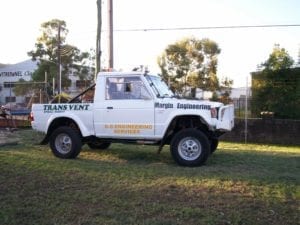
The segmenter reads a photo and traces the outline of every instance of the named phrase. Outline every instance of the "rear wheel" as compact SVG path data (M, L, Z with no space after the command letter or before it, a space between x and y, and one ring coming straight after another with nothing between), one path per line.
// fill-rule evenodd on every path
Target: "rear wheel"
M67 126L63 126L56 129L53 133L50 138L50 147L54 155L60 158L66 158L64 159L71 158L76 158L80 152L81 151L82 143L81 138L79 132Z
M185 129L178 132L173 138L171 142L171 152L172 156L176 162L180 165L193 167L194 166L199 166L203 165L206 161L209 155L210 151L210 145L207 136L202 132L198 130L194 129Z

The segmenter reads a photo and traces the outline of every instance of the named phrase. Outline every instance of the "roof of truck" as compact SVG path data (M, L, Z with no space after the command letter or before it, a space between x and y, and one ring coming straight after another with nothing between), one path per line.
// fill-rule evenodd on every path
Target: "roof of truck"
M139 75L143 74L142 72L138 71L125 71L127 72L121 71L113 71L109 72L100 72L99 71L98 76L101 75L123 75L130 74Z
M123 71L113 71L111 72L99 72L97 76L102 76L100 75L107 76L120 76L137 75L143 75L147 74L157 76L157 74L151 74L147 71L125 71L127 72Z

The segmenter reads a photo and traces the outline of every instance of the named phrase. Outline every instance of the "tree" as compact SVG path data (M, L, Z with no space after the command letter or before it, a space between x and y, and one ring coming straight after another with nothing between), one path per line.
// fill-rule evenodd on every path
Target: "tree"
M280 48L280 46L279 44L275 44L272 52L269 57L267 61L261 64L261 68L265 70L277 71L277 70L290 68L294 63L294 61L292 58L284 48Z
M276 45L266 62L262 64L264 66L263 70L252 73L252 112L258 116L262 112L269 112L277 118L287 118L300 119L300 98L299 94L300 74L300 68L292 68L293 60L285 50Z
M221 98L217 99L225 104L229 104L232 101L230 97L231 92L233 83L233 80L228 78L229 77L226 77L222 79L220 86L220 92L221 92L220 97Z
M62 65L61 82L62 80L61 86L65 88L69 87L71 83L67 75L70 70L81 79L91 79L88 75L92 74L94 69L91 65L94 60L93 53L85 52L81 52L76 46L70 45L66 43L66 39L68 32L65 21L60 20L56 19L51 20L41 24L41 35L37 39L34 50L28 52L28 55L31 56L32 60L38 60L38 66L37 70L33 73L32 77L32 81L41 82L45 81L45 73L47 73L47 78L51 86L53 78L55 78L57 82L59 78L59 66Z
M198 40L198 39L192 37L190 38L185 38L173 44L169 45L158 59L158 64L161 70L163 78L170 83L172 89L182 94L186 94L188 86L193 89L200 88L207 91L216 91L219 87L219 81L216 74L217 70L217 56L220 52L218 45L214 41L207 39ZM193 95L196 93L192 91Z

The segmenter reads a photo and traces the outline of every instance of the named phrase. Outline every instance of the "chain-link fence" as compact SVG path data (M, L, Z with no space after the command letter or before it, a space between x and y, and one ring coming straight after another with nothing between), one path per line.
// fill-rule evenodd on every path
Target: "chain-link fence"
M255 118L259 117L257 115L253 115L251 111L251 107L253 102L252 103L252 98L241 97L239 98L232 99L234 105L235 111L235 117L240 118L246 118L244 117L251 118Z

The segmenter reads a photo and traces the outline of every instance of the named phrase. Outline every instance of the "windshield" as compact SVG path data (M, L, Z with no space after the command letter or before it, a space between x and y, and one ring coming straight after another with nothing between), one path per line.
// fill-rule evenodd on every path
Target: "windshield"
M174 97L174 94L169 88L166 84L160 77L156 76L146 75L146 78L150 84L150 85L154 91L156 93L157 97Z

